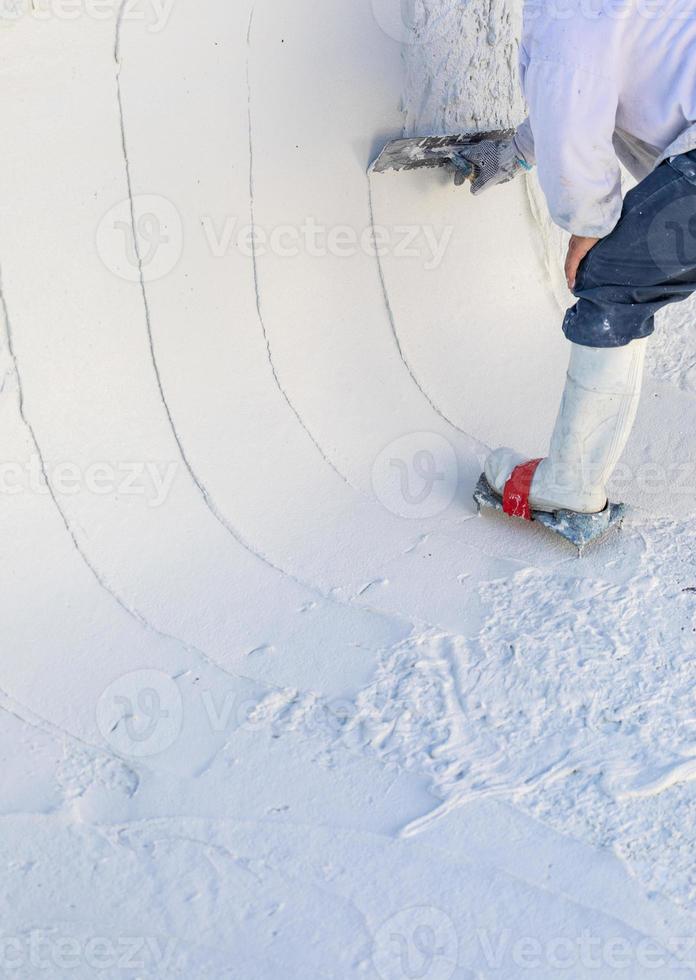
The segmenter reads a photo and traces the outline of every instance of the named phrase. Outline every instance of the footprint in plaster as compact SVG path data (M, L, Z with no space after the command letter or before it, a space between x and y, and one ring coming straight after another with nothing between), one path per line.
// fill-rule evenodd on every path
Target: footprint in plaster
M93 755L86 751L80 751L67 755L56 772L56 778L62 792L65 804L79 820L87 822L105 820L112 821L128 818L131 800L137 792L140 785L140 777L136 771L118 759Z

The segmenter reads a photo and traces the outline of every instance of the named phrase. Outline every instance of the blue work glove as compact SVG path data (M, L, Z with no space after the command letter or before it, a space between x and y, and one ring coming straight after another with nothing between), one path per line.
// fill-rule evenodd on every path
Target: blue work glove
M484 140L479 143L461 147L450 159L455 171L455 184L460 185L468 178L472 181L471 192L476 195L492 187L509 181L519 174L532 169L519 150L514 137L506 140Z

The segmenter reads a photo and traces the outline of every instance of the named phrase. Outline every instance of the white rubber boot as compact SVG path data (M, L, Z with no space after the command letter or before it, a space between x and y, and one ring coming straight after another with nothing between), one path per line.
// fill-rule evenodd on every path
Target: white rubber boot
M603 510L607 503L606 484L619 461L633 426L640 398L647 337L618 348L593 348L573 344L565 389L548 456L540 463L532 481L529 498L531 509L548 512L565 509L583 513L595 513ZM514 468L527 459L510 449L498 449L489 455L485 465L485 473L490 486L501 496Z

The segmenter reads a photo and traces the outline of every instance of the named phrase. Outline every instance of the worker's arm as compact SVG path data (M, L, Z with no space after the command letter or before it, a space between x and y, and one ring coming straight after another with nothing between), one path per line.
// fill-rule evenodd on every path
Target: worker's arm
M518 151L530 167L536 163L536 158L533 131L528 116L517 128L514 139Z
M613 145L618 99L618 95L611 79L560 61L531 59L525 67L523 84L529 108L529 123L540 183L554 222L579 238L598 239L610 233L618 221L622 207L621 170Z
M591 250L601 239L596 236L583 236L571 235L565 262L565 270L566 280L570 290L574 288L579 266ZM534 145L534 136L528 116L517 130L515 136L515 143L529 164L537 163Z

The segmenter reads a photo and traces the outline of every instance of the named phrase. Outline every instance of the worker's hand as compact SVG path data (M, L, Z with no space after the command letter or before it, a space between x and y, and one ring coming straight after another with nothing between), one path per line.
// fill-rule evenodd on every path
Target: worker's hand
M531 169L518 149L514 139L502 140L484 140L478 143L459 148L451 161L455 171L455 184L462 184L468 177L471 181L471 192L476 195L492 187L510 180L520 173Z
M578 270L581 263L591 250L601 239L590 237L584 237L572 235L569 244L565 265L565 272L568 288L572 291L575 285Z

